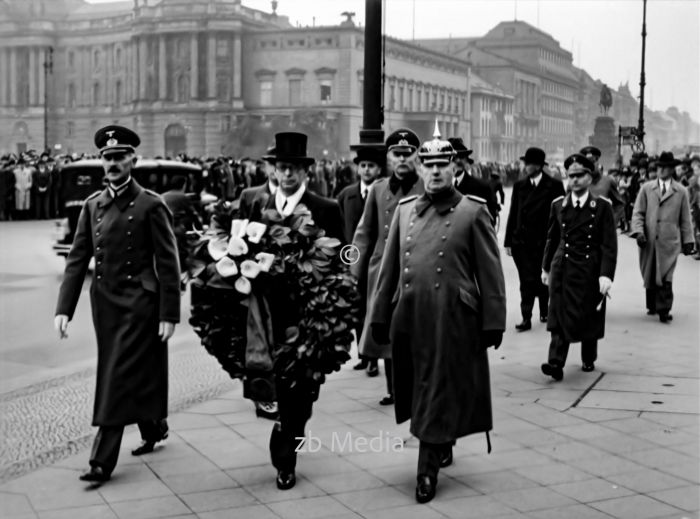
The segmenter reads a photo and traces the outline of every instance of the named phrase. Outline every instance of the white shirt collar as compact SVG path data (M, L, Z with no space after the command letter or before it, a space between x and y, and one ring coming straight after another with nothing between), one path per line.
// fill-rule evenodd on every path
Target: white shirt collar
M584 207L587 201L589 195L589 191L587 189L586 191L581 197L577 197L576 195L572 193L572 203L575 208L577 203L575 202L580 201L580 207Z
M540 181L541 181L542 176L542 172L539 172L537 175L531 178L531 182L534 182L534 184L536 187L538 186Z
M664 184L665 184L666 188L666 192L670 188L671 180L670 178L666 180L662 180L661 178L658 178L659 184L659 189L662 189Z
M278 185L273 184L272 182L268 181L268 188L271 194L274 195L275 195L278 189Z
M282 193L281 189L277 189L275 195L275 205L278 212L284 217L291 215L295 208L297 206L305 191L305 185L302 183L299 189L291 195L287 197ZM287 202L285 206L285 201Z
M370 188L371 184L367 185L364 181L360 180L360 191L362 196L363 194L363 198L366 198L366 196Z

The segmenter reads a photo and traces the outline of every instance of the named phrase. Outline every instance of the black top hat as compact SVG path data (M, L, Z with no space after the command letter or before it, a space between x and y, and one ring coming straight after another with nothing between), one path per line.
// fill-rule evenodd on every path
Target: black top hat
M416 134L412 130L405 128L400 128L388 136L385 142L387 151L390 151L398 149L402 149L405 151L415 152L420 145L420 140Z
M467 160L472 165L474 161L469 157L474 151L466 147L461 137L451 137L446 140L452 145L452 147L456 153L455 158L463 158Z
M306 152L307 140L307 135L296 132L282 132L275 135L275 142L274 151L269 154L271 159L276 162L288 162L309 165L315 162L314 158L307 156Z
M589 154L591 154L597 158L600 158L602 154L600 149L594 146L587 146L583 148L578 152L582 155L586 156Z
M543 166L549 164L545 161L546 153L541 149L536 147L532 147L527 149L524 155L519 158L526 164L531 164Z
M382 147L358 147L356 150L356 157L352 160L356 165L363 161L368 161L373 162L381 168L384 168L386 163L386 150Z
M657 165L660 167L667 167L669 166L674 167L681 162L675 159L673 154L674 153L670 152L662 151L657 161Z
M138 135L130 129L117 125L109 125L98 130L94 137L94 142L100 153L101 154L107 151L114 150L134 151L140 144L140 139Z
M564 162L564 166L568 173L573 173L581 171L586 171L590 173L594 171L595 167L592 161L582 154L577 153L569 156Z

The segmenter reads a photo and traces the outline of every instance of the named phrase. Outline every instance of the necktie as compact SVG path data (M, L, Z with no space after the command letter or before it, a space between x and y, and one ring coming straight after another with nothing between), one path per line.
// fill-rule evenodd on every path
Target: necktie
M367 190L361 190L361 197L364 202L366 199L367 194Z
M531 185L534 187L536 187L536 184L534 179L531 179Z
M286 198L285 198L282 208L282 212L284 212L288 203L288 199Z
M577 210L581 209L581 204L580 200L577 200L575 206L575 207Z
M666 193L666 185L664 181L662 184L662 190L661 192L663 197Z

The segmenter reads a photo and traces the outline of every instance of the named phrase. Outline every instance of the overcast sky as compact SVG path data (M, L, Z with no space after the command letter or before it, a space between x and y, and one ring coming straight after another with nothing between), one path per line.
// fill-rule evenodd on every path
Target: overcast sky
M596 79L600 79L614 88L628 81L633 95L638 96L641 61L642 0L384 0L386 34L403 39L453 37L482 36L501 21L514 19L523 20L550 34L566 49L572 52L575 65L584 68ZM696 121L700 121L700 0L647 0L646 104L656 110L664 110L670 106L688 111ZM356 22L364 25L364 0L278 0L278 14L289 16L290 20L301 25L336 25L343 19L339 14L344 11L356 12ZM243 0L244 5L267 11L271 10L271 0Z

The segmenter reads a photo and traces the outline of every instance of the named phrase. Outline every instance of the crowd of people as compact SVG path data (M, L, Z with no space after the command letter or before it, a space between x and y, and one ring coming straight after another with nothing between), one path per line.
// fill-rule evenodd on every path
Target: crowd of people
M163 197L140 186L131 176L140 139L133 131L116 125L98 130L95 138L107 185L84 202L60 293L54 322L59 335L65 338L91 258L96 258L91 295L99 355L93 425L99 427L84 480L97 484L109 480L117 461L124 425L138 423L144 442L132 454L150 453L167 435L167 343L179 319L181 269L207 270L220 284L238 270L233 259L247 249L241 236L253 236L277 222L295 222L298 229L313 221L325 234L327 241L314 242L329 252L345 244L357 251L349 266L326 261L307 264L320 288L327 280L351 276L356 284L359 320L355 328L359 357L354 369L376 377L382 359L387 390L379 405L394 405L397 424L409 420L411 433L419 440L415 497L422 504L435 497L439 470L453 463L452 447L459 437L485 432L489 452L492 423L488 347L500 347L506 327L506 287L495 226L504 200L502 172L492 170L484 179L460 137L421 139L407 127L391 133L382 145L359 145L352 162L317 162L307 155L307 136L296 132L279 133L261 158L199 160L181 156L178 160L199 162L208 173L204 191L235 204L238 219L228 223L223 250L206 248L215 263L194 265L178 251L176 206L184 204L182 182ZM565 159L567 186L547 172L546 152L533 146L521 156L522 168L514 187L505 232L505 252L514 260L519 275L522 321L515 326L519 333L530 331L535 304L552 337L541 372L557 381L562 381L570 343L581 342L582 371L595 371L598 341L604 337L606 306L617 266L618 226L638 243L648 311L666 325L672 320L672 276L679 254L697 252L699 157L688 160L692 174L669 152L653 158L638 155L627 170L603 175L598 164L600 150L589 146ZM273 363L274 400L256 402L258 416L274 419L269 451L280 491L295 486L297 454L325 378ZM271 320L267 330L248 319L246 336L274 359L300 336L298 296L289 284L276 283L260 298L247 279L235 289L248 295L249 316ZM272 267L261 252L257 266L248 265L251 279ZM277 228L278 243L289 243L284 227ZM314 351L314 334L302 348Z

